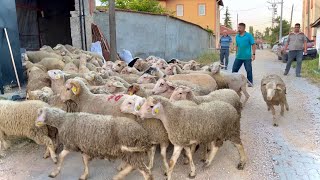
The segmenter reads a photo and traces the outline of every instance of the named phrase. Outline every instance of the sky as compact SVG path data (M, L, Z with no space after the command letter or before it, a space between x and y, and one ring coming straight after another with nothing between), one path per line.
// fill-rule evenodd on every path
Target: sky
M223 23L225 12L227 5L230 11L232 24L233 29L236 29L237 15L238 12L238 23L243 22L248 26L246 27L253 26L254 30L258 30L263 33L266 27L271 27L272 11L267 8L271 6L267 2L268 0L223 0L224 7L221 11L221 18L220 22ZM292 5L293 3L294 5L292 24L301 23L302 19L302 0L283 0L284 4L283 9L283 19L289 21L290 21ZM277 6L277 15L280 16L281 8L280 3ZM280 0L276 0L276 2L280 2ZM272 2L275 0L270 0Z
M224 7L219 8L223 10L221 10L220 21L223 25L223 21L226 8L228 6L231 15L232 25L233 29L236 29L237 25L236 26L237 20L237 12L238 14L238 23L243 22L248 26L246 27L253 26L254 30L258 30L263 33L266 27L271 27L272 11L267 8L272 6L266 2L268 1L272 1L280 2L280 0L223 0ZM292 4L294 4L293 17L292 24L301 23L302 17L302 0L283 0L284 4L283 11L283 19L290 21L291 12ZM277 6L277 15L280 16L281 8L279 3ZM98 6L100 4L100 0L96 0Z

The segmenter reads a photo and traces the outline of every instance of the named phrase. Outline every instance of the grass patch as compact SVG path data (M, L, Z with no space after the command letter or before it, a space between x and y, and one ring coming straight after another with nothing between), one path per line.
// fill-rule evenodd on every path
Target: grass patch
M318 67L319 59L314 59L310 60L303 60L302 67L302 76L307 78L311 80L316 83L320 83L320 70L319 72ZM292 67L296 68L296 62L293 62Z
M215 52L206 52L202 54L196 59L197 61L198 62L202 64L206 65L213 64L211 63L215 62L219 61L220 57L219 58L219 53Z

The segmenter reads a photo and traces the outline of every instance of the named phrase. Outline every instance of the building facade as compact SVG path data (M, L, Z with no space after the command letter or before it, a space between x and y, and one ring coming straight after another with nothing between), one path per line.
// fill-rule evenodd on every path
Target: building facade
M303 5L302 24L302 30L310 40L315 40L316 38L316 29L311 27L311 24L317 20L319 18L320 14L320 0L303 0Z

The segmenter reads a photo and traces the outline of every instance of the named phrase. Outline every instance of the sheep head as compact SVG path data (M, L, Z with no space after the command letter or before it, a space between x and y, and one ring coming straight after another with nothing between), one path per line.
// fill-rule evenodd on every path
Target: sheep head
M159 118L159 113L163 111L163 108L160 101L157 100L152 97L149 97L143 104L140 109L138 113L138 114L142 119L149 118Z
M175 87L171 82L161 78L161 79L158 80L154 87L152 91L152 93L156 95L156 94L160 94L165 92L169 90L174 90L175 88Z
M123 84L121 82L117 81L110 81L106 83L105 88L108 92L113 93L115 93L118 89L122 89L125 88Z
M64 74L63 71L59 70L49 70L48 73L49 77L53 80L57 80L63 78L64 78Z
M276 96L276 94L280 93L284 93L285 92L285 88L283 84L278 84L275 82L271 82L273 81L266 83L262 84L262 88L265 88L267 93L267 100L270 101Z
M132 96L127 97L123 102L120 107L120 111L124 113L127 113L137 115L141 107L145 101L146 99L136 95L132 95Z
M126 67L128 65L123 61L118 60L113 64L112 69L114 72L120 73L122 69Z
M210 64L210 71L212 74L216 74L220 73L220 69L221 67L225 67L226 66L222 65L218 62L214 62L211 66Z
M171 64L173 65L168 65L165 69L165 74L168 75L172 75L177 74L177 69L175 64Z
M175 102L173 101L186 100L190 100L190 94L192 93L192 89L188 87L184 86L180 86L176 88L172 94L170 98L170 101Z
M60 97L63 102L65 102L69 100L75 100L75 99L81 92L81 88L86 85L80 80L76 79L70 79L66 82L65 86L61 92Z
M134 83L135 84L132 84L129 88L128 86L127 94L131 95L136 94L139 90L140 92L140 86L139 85Z
M144 74L138 78L137 83L140 84L155 83L156 81L156 76L155 76L148 74Z
M54 116L61 116L61 115L66 113L66 112L60 109L56 108L45 107L43 108L38 109L37 120L36 118L35 124L37 127L41 127L44 126L49 123L51 125L49 126L58 127L60 122L59 122L57 118L51 117ZM52 121L48 122L49 118Z

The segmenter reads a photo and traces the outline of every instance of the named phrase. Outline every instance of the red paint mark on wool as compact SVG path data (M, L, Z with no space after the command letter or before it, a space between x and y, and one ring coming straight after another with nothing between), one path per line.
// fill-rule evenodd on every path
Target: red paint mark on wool
M111 101L109 100L114 99L116 102L120 100L123 96L124 95L112 95L108 97L108 101Z

